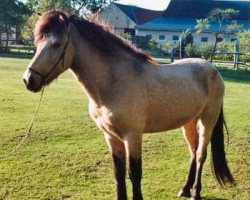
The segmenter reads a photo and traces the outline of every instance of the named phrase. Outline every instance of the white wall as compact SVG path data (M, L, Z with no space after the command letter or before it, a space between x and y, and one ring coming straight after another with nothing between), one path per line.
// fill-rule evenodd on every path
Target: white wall
M150 35L154 38L155 38L158 43L162 43L163 44L167 42L170 42L176 45L180 41L175 41L173 40L173 36L179 36L179 39L182 33L182 31L153 31L137 30L136 28L136 35L143 36ZM214 43L215 41L215 36L211 33L202 33L198 34L196 33L192 33L194 42L195 45L200 46L207 43ZM229 35L223 40L227 41L231 41L231 39L236 38L236 36L231 34L232 35ZM160 35L164 35L165 37L165 39L164 40L160 40L159 37ZM202 37L207 38L207 42L202 42L201 39Z
M215 36L211 33L204 33L196 34L198 33L193 33L192 36L193 36L194 44L197 44L195 45L200 46L207 43L213 43L214 45L215 40ZM207 38L207 42L203 42L201 41L202 37Z
M151 35L152 37L156 39L156 41L160 43L164 43L169 42L178 43L178 41L174 41L173 42L172 37L175 35L180 37L181 33L181 32L165 31L150 31L140 30L136 30L136 35L143 36ZM159 40L159 36L164 34L165 38L164 40Z
M179 40L182 33L182 31L150 31L140 30L136 30L136 35L142 36L151 35L152 35L152 37L156 39L157 42L162 43L170 42L174 44L176 44L179 42L175 40L173 40L173 36L179 36ZM199 34L193 33L192 36L193 34L194 43L199 46L206 43L206 42L201 42L201 37L207 37L207 41L208 39L207 43L214 43L215 39L214 35L210 33L203 33ZM159 37L161 35L165 35L165 39L164 40L160 40Z
M113 3L112 3L108 6L98 14L98 18L103 21L104 21L114 27L118 31L123 33L125 28L134 28L136 24L126 15L125 15L123 11L122 11Z

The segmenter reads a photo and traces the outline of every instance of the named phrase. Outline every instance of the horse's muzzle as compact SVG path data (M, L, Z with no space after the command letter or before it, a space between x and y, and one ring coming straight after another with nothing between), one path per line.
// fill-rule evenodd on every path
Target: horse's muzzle
M42 77L41 77L37 74L33 72L29 69L27 69L24 74L23 77L23 81L26 87L29 91L35 92L39 92L41 89L43 85Z

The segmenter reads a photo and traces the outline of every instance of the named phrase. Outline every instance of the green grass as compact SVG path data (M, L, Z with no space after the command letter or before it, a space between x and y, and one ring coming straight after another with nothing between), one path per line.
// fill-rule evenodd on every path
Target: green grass
M115 184L112 169L112 161L102 134L91 120L87 111L87 98L71 74L67 72L46 89L44 97L38 117L35 123L33 132L27 143L13 156L0 160L0 199L16 200L37 199L78 199L91 200L95 199L106 200L115 199ZM203 174L203 195L207 200L218 199L230 199L248 200L250 189L250 154L249 149L250 135L250 97L249 72L245 71L238 73L229 69L221 73L226 76L225 115L230 134L230 143L227 149L227 158L232 171L238 184L236 188L221 189L212 174L210 167L210 158L206 162ZM143 151L143 176L142 187L145 200L167 200L176 199L176 194L184 182L189 160L188 148L179 129L166 133L159 133L144 136ZM34 94L27 91L22 82L22 75L29 61L29 56L24 58L20 55L16 58L0 55L0 155L9 152L21 139L24 135L32 116L33 111L39 98L39 94ZM127 178L129 195L131 198L131 184Z

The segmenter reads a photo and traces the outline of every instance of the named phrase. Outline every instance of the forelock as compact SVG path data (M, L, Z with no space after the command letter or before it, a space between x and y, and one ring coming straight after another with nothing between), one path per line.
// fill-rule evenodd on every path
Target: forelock
M41 15L36 23L34 31L34 42L35 44L39 41L46 37L49 33L54 32L52 33L58 36L62 35L65 31L66 27L65 23L61 20L60 19L60 15L65 14L60 11L55 10L51 10L46 12Z

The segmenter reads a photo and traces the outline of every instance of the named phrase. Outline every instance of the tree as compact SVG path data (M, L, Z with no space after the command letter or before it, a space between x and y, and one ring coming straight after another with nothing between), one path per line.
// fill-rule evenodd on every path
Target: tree
M108 4L118 0L28 0L26 4L32 11L32 15L30 16L22 30L22 34L24 38L29 39L29 40L33 38L33 31L35 23L38 19L38 17L37 13L41 13L47 10L54 9L59 9L74 13L78 15L82 15L86 17L86 12L88 16L90 13L95 13L102 8L108 5Z
M184 55L185 54L185 50L186 48L189 44L193 44L193 40L192 31L190 29L186 29L188 30L183 31L180 38L181 38L181 49L182 53L180 54Z
M211 61L212 61L213 55L216 50L218 41L220 40L220 36L221 37L226 33L231 33L239 31L242 27L243 26L238 25L236 20L231 21L234 18L238 15L239 11L232 9L223 9L215 8L215 9L211 11L208 17L204 19L199 19L198 18L196 27L197 29L197 33L201 33L201 32L210 28L211 27L211 23L214 22L218 24L218 29L213 31L215 37L215 41L213 49L211 53L210 60Z
M5 50L9 49L8 48L9 42L9 36L13 31L14 28L17 33L21 24L24 23L25 19L25 16L29 14L29 11L25 4L20 1L16 0L1 0L0 3L0 35L3 33L5 33L7 38L6 39Z
M250 51L250 30L246 30L242 32L239 32L237 35L237 36L240 42L240 44L241 52L248 53L249 55Z

